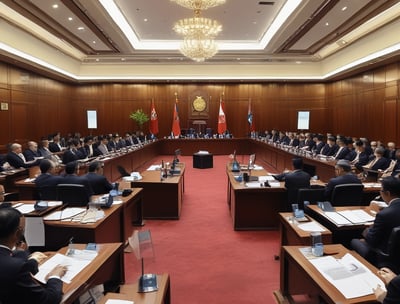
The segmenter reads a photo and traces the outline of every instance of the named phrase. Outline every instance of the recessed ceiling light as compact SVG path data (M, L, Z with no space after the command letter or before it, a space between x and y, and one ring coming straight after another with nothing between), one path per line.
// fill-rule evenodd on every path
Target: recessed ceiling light
M299 61L296 61L296 64L301 64L303 62Z
M325 26L329 26L329 22L327 22L326 21Z
M96 41L92 41L93 44L96 44Z
M52 8L57 9L58 8L58 4L54 4L53 3Z
M71 21L74 19L72 17L68 17L68 20Z
M99 58L96 58L95 61L98 62L99 62Z
M146 18L144 18L144 22L147 22L149 20Z
M81 27L76 28L81 31L84 30L84 27L81 26Z
M343 6L341 10L344 11L347 9L347 6L344 6L344 8Z
M125 61L125 58L121 58L121 61Z

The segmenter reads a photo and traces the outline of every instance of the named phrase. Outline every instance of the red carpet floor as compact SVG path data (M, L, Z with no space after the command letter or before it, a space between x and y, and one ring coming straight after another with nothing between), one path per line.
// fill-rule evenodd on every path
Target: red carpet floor
M227 179L225 170L226 164L229 160L227 156L214 156L214 167L210 169L192 169L192 157L186 156L181 156L180 161L186 163L184 198L180 220L148 220L143 228L151 231L155 254L155 260L145 261L145 273L169 273L171 281L171 299L173 304L215 304L234 303L247 304L275 303L272 292L279 288L279 261L274 261L274 255L279 253L279 231L234 231L227 203ZM125 253L126 283L135 282L140 274L140 264L132 253ZM153 163L161 163L161 158L165 161L171 161L172 156L165 156L155 159Z

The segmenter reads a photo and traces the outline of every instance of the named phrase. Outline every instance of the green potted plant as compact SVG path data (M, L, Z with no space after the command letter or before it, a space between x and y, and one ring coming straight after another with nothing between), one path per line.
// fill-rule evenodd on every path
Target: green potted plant
M131 113L130 116L130 118L136 122L140 130L142 129L143 124L147 122L149 119L148 115L145 113L144 113L142 109L137 109L136 111Z

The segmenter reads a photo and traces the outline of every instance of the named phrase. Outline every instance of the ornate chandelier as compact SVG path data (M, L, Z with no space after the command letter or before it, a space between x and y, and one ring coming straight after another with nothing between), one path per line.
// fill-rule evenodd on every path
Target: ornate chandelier
M183 36L184 40L180 48L181 53L187 57L195 61L200 62L212 57L218 52L218 47L214 39L222 29L221 25L218 21L205 18L200 16L201 10L225 3L225 0L171 0L183 6L194 10L195 16L192 18L187 18L179 20L176 23L173 28L175 32Z
M227 1L225 0L171 0L172 2L176 2L177 4L192 10L205 10L212 7L218 6L223 4Z

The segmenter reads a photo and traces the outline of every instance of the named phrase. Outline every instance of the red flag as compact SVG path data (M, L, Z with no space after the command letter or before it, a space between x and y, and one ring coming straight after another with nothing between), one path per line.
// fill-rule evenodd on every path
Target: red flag
M249 124L250 132L255 132L255 126L254 119L251 107L251 99L249 99L248 109L248 113L247 118Z
M174 107L173 119L172 126L172 133L174 137L178 137L181 133L179 117L178 112L178 106L177 108L178 100L177 96L176 94L176 99Z
M222 134L226 132L227 128L226 119L224 111L224 102L221 96L220 101L219 111L218 122L218 134Z
M152 100L151 109L150 125L149 128L150 133L155 135L156 133L157 135L159 131L158 126L158 117L155 108L154 104L154 100Z

